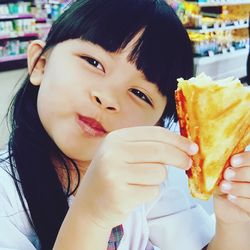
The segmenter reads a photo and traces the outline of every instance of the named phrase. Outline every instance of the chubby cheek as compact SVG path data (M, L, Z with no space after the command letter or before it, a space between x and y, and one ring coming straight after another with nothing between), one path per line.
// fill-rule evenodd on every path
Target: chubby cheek
M67 152L64 150L68 147L73 147L72 142L76 140L77 136L75 135L77 130L75 126L74 115L72 105L68 100L67 96L63 95L62 92L58 91L54 92L50 86L41 85L38 96L37 104L39 117L44 128L48 134L58 147L67 155ZM64 96L64 98L61 97Z
M38 110L39 116L43 126L50 137L61 151L70 158L81 161L90 161L93 157L97 149L103 140L105 138L88 138L82 136L82 132L78 125L76 121L76 117L73 112L69 110L62 112L62 110L55 106L49 107L49 105L43 105L43 99L41 95L38 101Z
M50 84L47 82L43 82L41 85L39 90L37 102L38 112L40 119L44 127L50 135L52 128L53 130L54 126L58 126L61 122L60 120L63 116L69 112L70 108L68 103L67 102L67 97L52 84ZM64 96L64 98L61 97Z
M90 161L93 157L97 149L103 140L105 138L87 138L82 136L80 129L72 116L71 120L70 118L62 119L55 119L55 117L51 119L47 118L41 111L40 118L42 123L46 131L50 137L61 151L70 158L81 161Z

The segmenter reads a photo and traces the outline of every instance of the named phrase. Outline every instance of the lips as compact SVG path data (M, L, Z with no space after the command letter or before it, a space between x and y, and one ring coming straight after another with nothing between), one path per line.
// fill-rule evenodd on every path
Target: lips
M78 115L78 118L79 124L85 133L86 133L92 136L102 136L108 132L104 129L104 128L101 123L100 123L94 119L93 118L80 115Z

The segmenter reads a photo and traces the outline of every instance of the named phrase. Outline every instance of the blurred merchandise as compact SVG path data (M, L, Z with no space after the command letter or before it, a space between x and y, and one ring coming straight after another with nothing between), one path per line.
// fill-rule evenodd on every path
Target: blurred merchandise
M15 0L10 0L0 3L0 71L8 68L7 63L23 60L25 67L26 63L26 52L28 44L35 39L40 39L45 40L53 22L61 15L71 1L69 0L27 0L23 1ZM13 62L10 66L14 65Z
M195 59L195 73L197 74L203 71L209 75L220 78L226 77L229 75L234 75L239 78L246 76L246 61L249 50L249 37L248 30L249 26L250 0L209 0L195 1L173 0L166 0L174 9L182 22L187 31L192 42Z
M24 54L26 54L27 46L28 48L29 41L25 41L13 40L11 41L4 41L0 42L0 57L14 56Z

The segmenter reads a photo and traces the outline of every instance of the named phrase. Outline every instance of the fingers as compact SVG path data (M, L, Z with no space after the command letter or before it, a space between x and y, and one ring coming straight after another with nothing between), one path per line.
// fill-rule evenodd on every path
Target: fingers
M249 198L250 200L250 167L230 167L225 170L224 175L224 179L221 183L220 186L220 190L224 193L245 198Z
M230 160L231 167L227 168L224 173L224 179L220 185L220 191L226 195L227 199L240 208L244 211L250 213L250 152L244 152L233 156Z
M229 194L227 198L229 199L227 200L229 200L237 206L241 208L242 210L247 212L250 213L250 199L248 198L239 197ZM248 218L249 220L249 217Z
M190 168L192 164L191 158L185 153L179 149L171 145L158 142L134 142L132 143L127 143L122 145L123 153L127 152L126 156L125 158L128 164L143 163L156 163L164 165L169 165L178 167L186 170Z
M250 183L241 183L225 181L222 181L221 185L220 183L220 188L223 193L229 194L233 195L237 197L248 198L250 199Z
M232 166L237 168L238 167L250 166L250 152L248 151L241 153L233 156L230 161L231 165Z
M176 147L190 155L196 154L198 151L198 147L197 145L186 138L176 134L164 128L155 126L144 126L142 127L134 127L122 129L114 131L110 134L111 138L113 136L123 138L123 140L130 142L160 142L165 144L169 144Z
M243 152L243 153L235 155L231 158L230 162L232 166L227 168L224 173L224 178L226 181L243 182L249 183L250 186L250 152Z
M132 185L144 185L153 186L160 185L167 177L167 171L165 166L160 164L128 164L127 166L122 169L126 171L126 173L123 172L125 178L127 182L127 184Z
M227 194L227 199L231 202L245 211L249 213L250 213L250 183L241 183L225 181L222 181L220 185L220 191L225 194Z
M250 167L248 167L234 168L230 167L226 169L224 173L224 179L230 181L245 182L249 182L250 184Z

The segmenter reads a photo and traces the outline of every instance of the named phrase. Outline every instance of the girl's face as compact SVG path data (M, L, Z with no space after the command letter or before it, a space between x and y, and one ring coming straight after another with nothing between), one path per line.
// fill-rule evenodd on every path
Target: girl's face
M46 59L43 67L38 66L33 72L40 71L41 75L40 80L36 84L40 85L38 96L38 113L44 128L60 149L69 157L77 161L84 162L91 160L98 146L109 132L126 127L155 125L159 120L163 112L166 105L166 98L158 90L156 85L146 80L141 72L136 69L136 66L128 62L127 58L131 51L134 40L119 54L109 53L97 45L78 39L73 39L61 43L53 48Z

